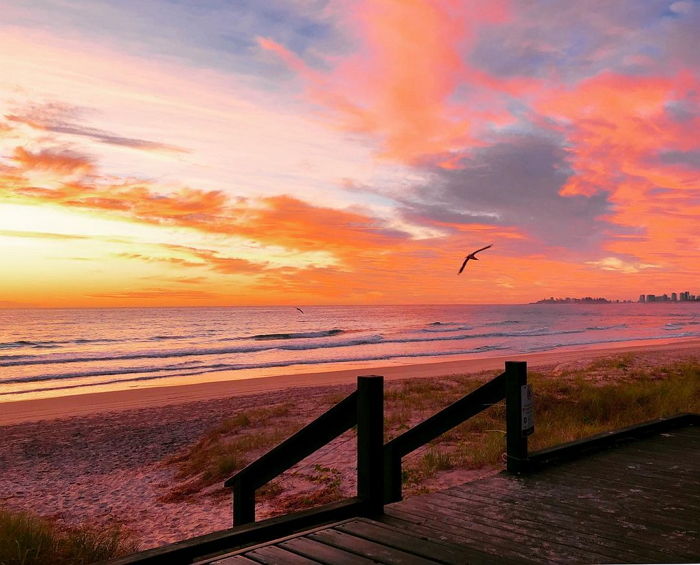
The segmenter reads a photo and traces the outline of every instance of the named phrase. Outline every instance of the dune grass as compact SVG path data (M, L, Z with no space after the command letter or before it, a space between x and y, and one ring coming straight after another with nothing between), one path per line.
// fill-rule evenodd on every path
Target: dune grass
M61 527L48 520L26 512L0 508L0 565L81 565L113 558L137 551L137 545L131 536L126 534L118 528L99 530L86 526L78 527Z
M273 406L254 409L234 415L214 427L196 443L168 460L167 464L174 464L177 468L176 479L183 482L174 485L162 499L167 502L177 502L214 484L221 483L250 462L254 457L263 453L284 439L295 430L294 424L285 425L285 419L290 413L290 404L279 404Z
M535 433L530 437L529 448L533 451L658 418L685 412L700 412L700 361L682 361L655 368L635 368L629 356L625 355L595 362L583 369L573 371L554 377L549 373L530 371L527 377L535 393ZM485 466L502 467L505 448L505 404L501 402L443 435L408 459L406 467L407 483L417 483L444 469L453 468L475 469ZM413 400L409 392L404 398L400 411L410 412L407 404L423 408L425 399ZM609 376L602 382L590 379L591 373L603 371Z
M654 366L628 354L596 360L582 367L553 371L529 371L528 378L535 392L535 432L529 443L532 451L653 419L679 413L700 411L700 361L693 358ZM195 445L170 461L178 466L178 479L183 482L171 490L172 500L185 499L203 488L220 482L308 422L310 418L297 407L285 405L263 408L238 415L215 427ZM501 402L443 435L405 458L403 467L406 492L423 492L430 479L446 471L503 468L505 445L505 404ZM479 376L453 376L436 379L418 379L386 383L385 394L385 441L389 440L435 413L495 376L497 372L487 372ZM260 497L274 499L287 509L298 509L350 495L339 482L343 474L354 473L354 469L333 469L329 467L321 472L319 468L299 469L296 476L307 476L309 486L318 490L313 496L306 492L295 502L278 487L259 492ZM342 398L344 394L329 393L319 409L326 409ZM351 441L345 449L354 448Z

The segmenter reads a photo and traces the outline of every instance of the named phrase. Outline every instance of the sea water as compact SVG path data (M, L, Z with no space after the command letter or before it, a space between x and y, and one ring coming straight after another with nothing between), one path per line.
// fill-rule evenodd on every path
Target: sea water
M669 340L700 336L700 302L650 304L625 303L605 304L456 305L392 306L304 306L302 312L293 307L153 308L0 310L0 401L95 390L176 384L187 376L189 382L208 381L225 371L228 378L246 378L367 366L486 357L588 347L598 344L652 343L656 340Z

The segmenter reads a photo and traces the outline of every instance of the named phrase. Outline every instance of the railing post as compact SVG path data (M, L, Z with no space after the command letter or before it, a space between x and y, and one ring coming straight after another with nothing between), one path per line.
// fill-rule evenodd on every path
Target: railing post
M239 478L234 478L232 490L233 496L233 525L237 526L254 522L255 520L255 490L250 488Z
M507 444L507 472L520 473L527 469L528 445L527 435L531 430L524 429L523 423L522 402L523 387L527 386L527 362L507 361L505 365L506 381L506 420L507 432L506 436Z
M383 489L384 485L383 432L384 423L383 418L383 376L359 376L358 381L357 426L357 493L359 498L365 502L367 511L370 515L382 514L383 510L384 498Z
M396 502L402 500L402 459L399 453L398 455L389 443L384 447L384 499L385 503Z

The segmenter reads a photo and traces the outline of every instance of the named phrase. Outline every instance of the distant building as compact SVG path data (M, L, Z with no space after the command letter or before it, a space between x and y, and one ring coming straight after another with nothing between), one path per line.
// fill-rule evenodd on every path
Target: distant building
M700 301L700 295L696 296L687 291L677 293L673 291L670 295L666 293L661 295L647 294L641 294L639 297L638 302L642 303L659 302L677 302Z

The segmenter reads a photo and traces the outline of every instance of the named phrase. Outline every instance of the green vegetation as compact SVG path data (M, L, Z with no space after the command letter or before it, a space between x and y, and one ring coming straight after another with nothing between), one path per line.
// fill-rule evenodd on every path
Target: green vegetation
M207 487L224 481L251 461L287 437L296 428L283 424L284 418L290 415L290 404L282 404L269 407L254 409L236 415L223 421L208 432L202 439L185 451L171 458L168 462L177 466L176 480L186 481L173 487L162 500L169 502L176 502L198 492Z
M539 449L656 418L671 416L679 413L700 411L700 362L677 362L660 369L636 371L622 361L618 367L626 372L635 371L635 375L620 382L593 383L585 380L582 373L573 374L571 379L559 382L535 373L531 379L536 394L535 419L536 431L530 442L531 449Z
M0 509L0 565L80 565L113 558L138 550L135 540L117 528L101 531L87 527L61 527L48 520L26 512Z
M637 362L630 353L594 361L585 367L554 375L530 370L529 379L535 393L535 434L529 439L530 450L536 450L661 417L671 416L679 413L700 411L700 363L696 360L674 362L663 366L648 368ZM436 439L424 449L419 449L404 460L404 483L415 492L420 492L422 483L439 472L450 469L477 469L483 467L502 468L505 449L505 405L501 402ZM418 381L404 383L387 395L388 437L392 437L456 400L477 386L471 377L452 377L448 379L431 380L420 386ZM485 382L497 373L490 373L478 382ZM402 417L391 419L396 413Z
M625 354L596 360L584 366L542 372L530 371L528 377L535 394L535 432L529 443L532 451L607 431L678 413L700 411L700 361L696 359L653 365L651 360ZM178 466L177 478L182 482L170 492L170 500L184 499L208 486L219 483L312 419L296 406L281 405L252 410L229 419L214 428L195 445L170 461ZM505 437L505 406L502 401L404 458L403 472L407 493L424 492L431 478L441 473L486 468L499 469L504 467ZM385 394L385 437L387 441L430 416L495 376L498 372L487 372L478 377L462 376L387 382ZM292 475L307 485L295 494L284 493L283 483L276 482L259 490L258 500L270 500L277 511L289 511L333 501L351 494L342 489L341 476L355 472L349 467L332 468L316 465L312 469L301 465ZM333 392L317 404L319 410L325 410L346 395ZM350 442L345 449L351 449L355 442Z

